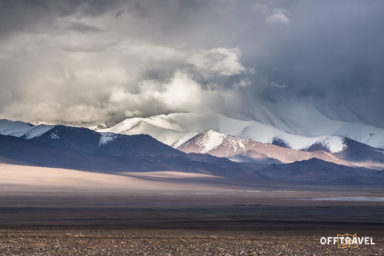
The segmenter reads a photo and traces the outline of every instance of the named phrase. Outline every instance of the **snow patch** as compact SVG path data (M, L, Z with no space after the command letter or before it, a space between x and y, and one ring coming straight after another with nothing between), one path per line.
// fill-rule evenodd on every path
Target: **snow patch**
M324 139L319 141L322 145L329 149L331 153L335 153L343 151L346 147L345 143L343 138L335 136L331 136L333 137L327 137Z
M112 133L100 133L101 136L100 137L99 146L105 145L113 141L117 138L117 135Z
M50 138L56 140L60 139L60 138L57 133L57 131L55 131L50 134Z
M340 152L345 149L346 146L342 137L334 136L307 137L300 136L288 134L280 134L279 136L275 137L273 137L281 140L287 144L290 148L298 150L303 150L307 149L313 145L315 144L319 144L326 148L332 153L336 153ZM267 143L271 143L273 142L269 142Z
M242 141L241 139L238 143L241 149L242 148L244 150L245 150L245 146Z
M245 150L245 146L242 141L242 140L236 137L228 135L223 135L225 136L225 140L233 150L234 151L238 151L240 149Z
M198 145L201 149L201 153L206 153L216 148L223 143L223 141L226 136L227 135L222 134L212 130L209 130L202 134L201 138L199 138Z

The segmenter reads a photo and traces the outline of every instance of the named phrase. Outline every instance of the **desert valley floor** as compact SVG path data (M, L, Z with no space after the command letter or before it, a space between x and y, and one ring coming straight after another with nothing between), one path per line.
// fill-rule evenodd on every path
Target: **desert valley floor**
M125 173L113 174L6 164L0 164L0 255L295 255L382 255L384 251L384 197L381 188L357 189L353 187L334 189L323 187L278 187L258 185L245 187L230 186L223 178L203 174L168 172ZM336 245L320 245L319 238L325 236L348 233L374 237L376 245L364 245L357 249L338 249Z

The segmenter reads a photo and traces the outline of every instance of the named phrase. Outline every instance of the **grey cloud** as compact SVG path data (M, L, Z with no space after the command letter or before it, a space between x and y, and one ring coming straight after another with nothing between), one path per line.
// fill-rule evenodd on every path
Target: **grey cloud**
M68 25L68 29L70 29L83 33L93 33L102 32L102 29L92 26L78 22L73 22L69 27Z
M364 1L352 0L330 1L281 0L271 1L238 1L222 0L202 1L196 0L134 1L104 0L72 1L19 1L0 1L0 73L2 78L0 86L0 112L4 117L26 119L59 119L88 121L115 120L134 115L146 116L177 111L202 111L210 109L245 119L266 119L266 108L275 115L299 115L293 112L300 106L313 109L334 120L360 121L384 128L384 72L384 37L383 33L384 17L381 13L384 4L381 0ZM172 104L171 89L178 93L175 82L190 86L192 96L198 97Z

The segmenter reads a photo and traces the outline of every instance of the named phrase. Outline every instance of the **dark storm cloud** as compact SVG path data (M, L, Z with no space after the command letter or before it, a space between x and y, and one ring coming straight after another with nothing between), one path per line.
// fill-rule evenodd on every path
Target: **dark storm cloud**
M381 0L363 1L335 1L279 0L273 1L188 0L143 1L97 0L77 1L73 0L55 1L42 0L4 1L0 2L0 74L2 78L0 88L0 111L5 117L28 119L57 119L91 121L122 118L136 115L145 116L176 111L203 111L209 109L244 118L262 119L261 106L265 106L276 115L293 115L298 106L307 106L335 120L361 121L384 128L384 85L384 50L383 17L384 4ZM194 97L184 97L183 91Z
M367 122L383 127L384 122L382 116L384 107L383 100L384 92L383 79L384 57L384 35L380 32L383 28L384 18L380 13L384 6L381 1L371 1L367 2L357 1L304 1L299 4L292 6L288 10L292 18L292 25L282 31L267 31L265 37L268 43L266 49L269 54L264 57L254 61L257 70L270 80L286 84L288 89L280 93L300 99L309 99L315 102L322 111L322 104L334 104L336 109L341 105L345 105L353 111L360 118ZM263 92L271 95L279 93L272 87Z
M0 3L0 35L3 37L15 32L33 30L38 29L39 26L46 27L58 17L69 15L77 8L76 0L71 3L64 1L60 1L16 0L2 0Z

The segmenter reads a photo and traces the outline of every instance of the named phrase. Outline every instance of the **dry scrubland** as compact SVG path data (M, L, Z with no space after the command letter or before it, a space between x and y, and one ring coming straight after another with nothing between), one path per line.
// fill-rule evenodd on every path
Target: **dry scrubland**
M277 232L239 231L235 232L221 231L176 230L129 230L123 231L117 230L28 230L11 231L0 230L0 255L160 255L193 255L197 256L210 255L302 255L384 255L384 240L382 236L376 236L376 246L363 246L357 249L339 249L335 246L325 246L319 244L319 233L308 231L283 231Z

